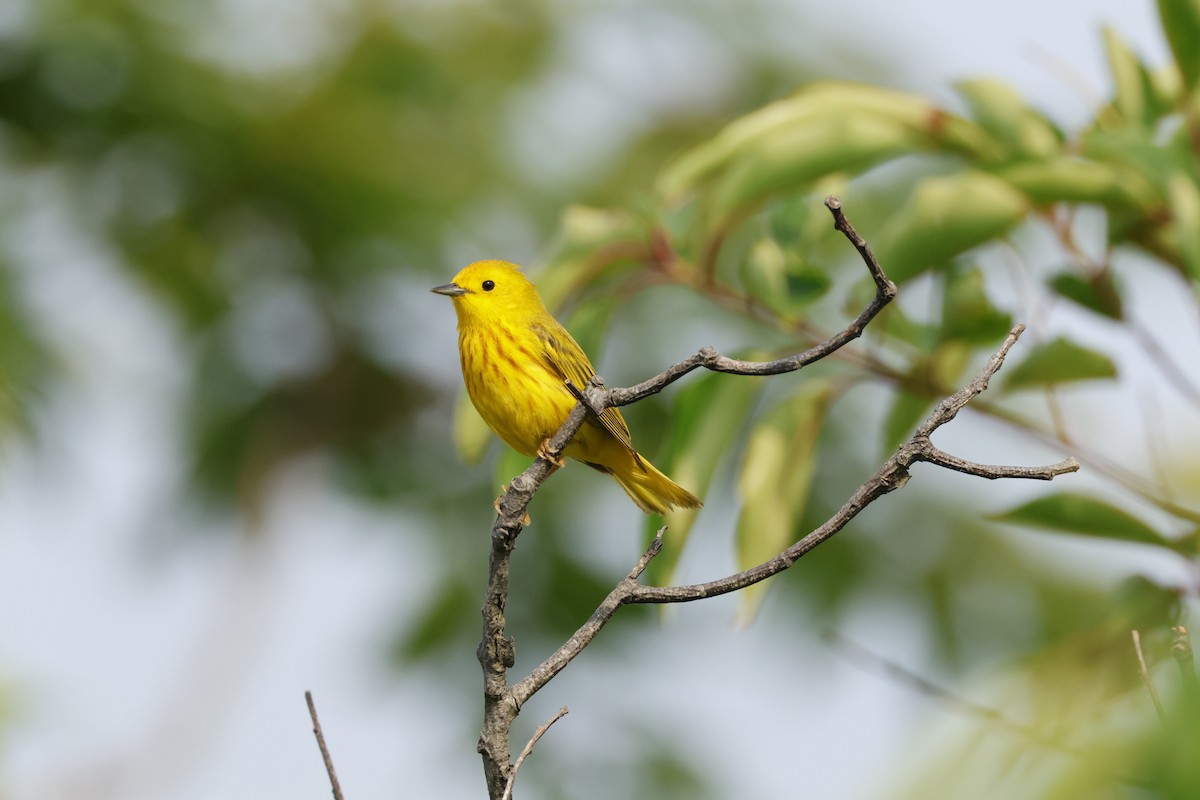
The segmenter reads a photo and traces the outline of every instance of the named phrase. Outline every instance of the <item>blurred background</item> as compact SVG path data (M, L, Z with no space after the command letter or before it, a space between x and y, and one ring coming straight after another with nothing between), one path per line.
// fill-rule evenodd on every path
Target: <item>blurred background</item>
M526 464L487 438L462 402L451 305L428 291L473 259L492 256L526 263L612 386L634 384L706 344L730 353L794 352L857 314L863 266L829 228L821 194L836 189L859 232L900 260L897 214L917 180L946 173L948 161L875 160L836 180L782 187L714 223L732 239L714 264L751 287L799 243L816 242L784 283L806 302L789 320L641 266L625 245L665 229L683 258L703 262L705 213L671 197L672 167L735 120L817 79L847 79L908 91L963 114L957 80L990 76L1015 88L1066 150L1113 99L1115 51L1104 24L1153 69L1170 65L1173 53L1152 2L1021 0L986 8L955 2L688 1L230 0L206 4L136 0L10 0L0 7L0 799L319 797L329 792L302 696L312 689L347 798L486 796L477 752L482 686L475 656L494 496ZM554 798L1111 796L1139 785L1152 796L1186 796L1196 773L1172 768L1159 737L1195 752L1178 730L1159 723L1138 675L1128 629L1145 623L1152 672L1174 704L1169 630L1195 595L1198 316L1192 282L1169 265L1196 230L1150 241L1134 223L1114 234L1102 203L1060 225L1029 210L974 239L993 241L954 282L914 278L887 330L941 315L953 293L988 324L963 334L950 391L981 362L1013 320L1032 326L1017 352L1069 336L1088 348L1046 353L1080 365L1101 350L1106 360L1068 391L1027 392L956 420L938 435L944 450L983 462L1037 465L1080 453L1086 469L1065 487L1122 506L1036 506L1048 487L982 481L928 467L751 600L730 597L668 610L624 609L591 648L522 711L513 751L561 704L570 708L520 772L522 796ZM780 544L748 536L756 487L740 477L763 425L811 433L783 469L812 468L802 504L770 523L791 541L835 511L947 385L907 379L944 368L948 311L935 348L900 335L852 344L859 358L730 397L699 375L626 412L641 450L707 502L653 577L678 582L716 578ZM515 557L509 618L521 676L576 628L640 555L649 526L613 482L575 466L555 475L535 500ZM1128 290L1118 314L1091 293L1071 307L1036 292L1044 275L1079 260L1114 268ZM680 440L711 436L725 445L698 478ZM819 416L781 421L771 404L798 396ZM1193 196L1166 179L1177 212ZM1035 363L1022 372L1026 385L1044 388ZM678 408L704 410L682 431ZM1107 259L1124 237L1140 247Z

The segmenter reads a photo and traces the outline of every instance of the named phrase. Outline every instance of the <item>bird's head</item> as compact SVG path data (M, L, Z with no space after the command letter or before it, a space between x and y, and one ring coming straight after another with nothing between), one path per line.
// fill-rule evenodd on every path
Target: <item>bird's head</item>
M534 286L521 272L517 265L499 260L486 260L472 263L461 270L450 284L435 287L430 291L452 297L460 326L504 320L510 322L525 320L547 312Z

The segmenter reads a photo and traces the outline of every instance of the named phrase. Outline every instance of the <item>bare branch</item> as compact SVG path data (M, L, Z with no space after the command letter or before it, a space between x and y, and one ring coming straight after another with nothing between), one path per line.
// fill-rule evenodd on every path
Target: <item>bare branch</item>
M992 480L1001 479L1015 479L1050 480L1061 475L1078 471L1080 466L1076 458L1070 457L1055 464L1041 467L1031 467L992 465L986 465L962 459L944 452L930 444L924 460L942 467L967 474Z
M833 215L836 229L842 232L860 253L876 285L876 294L872 300L846 328L825 341L798 354L767 362L749 362L725 357L710 347L701 348L696 354L670 367L658 375L629 388L610 390L605 405L621 406L635 402L658 392L683 376L700 367L719 372L742 375L774 375L794 371L824 358L860 336L870 322L897 295L897 287L885 274L870 248L845 217L838 198L831 196L824 202Z
M668 526L664 526L657 531L655 537L635 566L628 575L628 580L635 580L640 577L651 561L655 557L660 553L663 546L664 535Z
M518 772L525 760L531 753L533 749L542 736L548 731L550 727L569 712L567 706L562 706L547 722L537 728L531 738L526 744L514 764L506 785L502 800L512 800L513 790Z
M1017 324L1012 329L998 351L990 357L987 363L976 378L954 394L939 403L925 422L917 428L916 436L927 437L935 430L953 419L967 404L971 400L987 389L991 377L1001 368L1008 353L1025 330L1025 324Z
M344 800L340 786L331 757L324 738L311 691L305 691L305 697L313 727L313 731L317 741L331 785L333 797L337 800Z
M525 702L560 671L590 643L622 605L690 602L739 590L786 570L802 557L841 530L873 501L907 484L910 466L922 460L986 478L1010 477L1048 480L1059 475L1077 471L1080 465L1072 458L1048 467L998 467L975 464L946 454L933 446L928 434L950 420L974 397L983 391L1024 329L1023 325L1016 325L998 351L992 356L976 378L961 390L940 403L912 437L899 448L846 502L831 518L772 559L749 569L710 582L667 587L646 586L636 583L637 569L613 589L587 621L561 646L527 676L512 687L512 693L518 705Z
M1139 668L1139 673L1146 687L1161 722L1166 724L1166 713L1147 666L1141 643L1140 634L1137 629L1131 629L1131 636Z

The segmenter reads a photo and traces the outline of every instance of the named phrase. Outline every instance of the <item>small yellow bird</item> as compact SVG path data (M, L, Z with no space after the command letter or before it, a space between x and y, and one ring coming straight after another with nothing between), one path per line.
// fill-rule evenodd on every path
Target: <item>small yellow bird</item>
M467 391L475 408L495 433L513 449L532 458L561 425L577 402L565 381L583 390L596 372L581 347L545 307L536 289L515 264L497 260L475 262L461 270L450 284L436 287L431 291L452 297L458 320L460 362ZM607 408L597 417L591 416L565 449L564 454L613 476L638 507L647 513L663 513L673 507L700 508L700 500L676 484L635 451L627 424L616 408Z

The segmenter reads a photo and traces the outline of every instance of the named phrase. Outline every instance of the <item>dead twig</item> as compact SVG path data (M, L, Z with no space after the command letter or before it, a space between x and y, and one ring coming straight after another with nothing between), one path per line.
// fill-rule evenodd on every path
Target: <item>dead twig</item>
M317 713L311 691L305 691L305 697L313 727L313 732L317 741L331 785L333 797L337 800L344 800L343 796L330 753L327 747Z
M513 766L506 785L502 800L512 800L513 790L518 772L524 762L540 739L549 729L555 723L569 712L567 706L563 706L546 722L537 728L532 736L520 753Z

